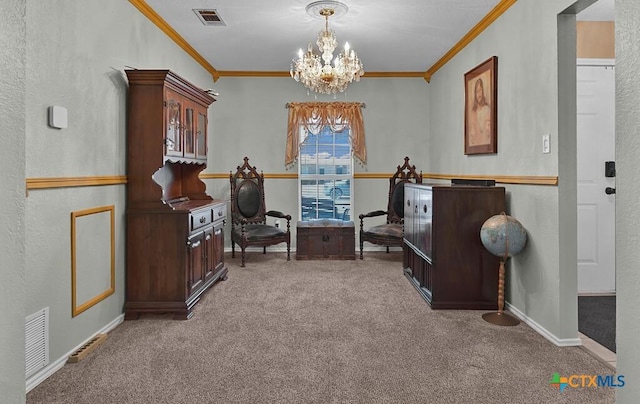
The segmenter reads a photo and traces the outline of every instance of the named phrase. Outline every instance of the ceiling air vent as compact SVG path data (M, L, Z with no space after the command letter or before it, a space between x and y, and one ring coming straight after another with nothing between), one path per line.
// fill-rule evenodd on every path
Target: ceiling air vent
M193 10L204 25L211 26L226 26L226 25L218 13L216 9L193 9Z

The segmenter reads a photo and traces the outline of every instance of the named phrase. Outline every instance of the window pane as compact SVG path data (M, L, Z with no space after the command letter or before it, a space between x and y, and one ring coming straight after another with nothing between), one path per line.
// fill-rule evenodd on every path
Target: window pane
M317 174L317 170L316 163L315 159L309 158L302 155L299 160L300 168L300 174Z
M317 205L318 193L319 186L318 185L318 180L310 180L300 179L301 195L301 212L302 220L306 220L313 219L317 218L317 214L316 209Z
M333 155L333 145L329 146L321 146L322 150L318 153L317 157L318 167L318 174L325 174L323 175L331 174L335 174L335 171Z
M313 143L309 143L305 142L300 147L300 154L303 156L315 156L316 154L317 144Z
M332 145L334 141L334 135L328 127L325 127L320 133L318 136L318 143L321 144L328 145Z
M335 146L335 155L334 164L336 168L336 174L351 174L352 156L351 158L350 146Z
M329 219L351 220L351 192L352 162L350 138L348 130L338 133L332 133L329 127L323 127L318 135L301 132L301 140L299 158L299 172L301 220L320 219Z
M338 145L350 145L349 132L350 131L346 129L343 131L335 134L335 143Z

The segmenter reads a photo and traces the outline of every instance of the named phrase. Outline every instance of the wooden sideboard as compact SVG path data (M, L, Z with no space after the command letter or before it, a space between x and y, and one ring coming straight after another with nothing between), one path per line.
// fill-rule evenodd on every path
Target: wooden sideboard
M405 274L421 295L434 309L473 309L496 310L499 262L499 258L488 252L484 247L480 239L480 230L484 222L492 216L505 211L505 187L485 186L413 184L405 184L404 243L404 258Z
M127 253L125 319L137 319L140 313L173 313L175 318L186 319L191 318L193 308L203 293L217 281L227 279L227 269L224 263L224 227L226 216L226 202L209 197L198 173L206 168L208 151L207 116L208 107L216 100L203 91L169 70L126 70L129 82L127 137Z

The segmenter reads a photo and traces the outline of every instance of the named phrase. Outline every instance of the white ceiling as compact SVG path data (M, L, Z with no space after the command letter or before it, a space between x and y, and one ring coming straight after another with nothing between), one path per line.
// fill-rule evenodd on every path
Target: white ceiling
M316 39L318 32L324 28L324 19L307 15L305 8L313 0L146 0L147 4L155 11L218 71L288 71L292 58L296 57L299 48L306 48L311 41L317 54ZM329 19L329 28L335 31L339 47L334 54L348 41L363 62L366 72L426 72L473 27L498 4L499 0L342 0L349 8L345 16ZM612 17L614 0L601 0L581 13L582 19L598 19L609 12ZM204 26L193 9L215 9L226 25L222 26Z

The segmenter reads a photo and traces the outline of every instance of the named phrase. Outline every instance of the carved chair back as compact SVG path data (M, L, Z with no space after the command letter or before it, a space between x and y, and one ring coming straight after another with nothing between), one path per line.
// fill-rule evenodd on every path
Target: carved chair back
M422 173L417 173L415 165L409 165L409 157L405 157L403 166L398 165L397 170L390 179L389 193L388 197L387 214L387 223L391 223L398 224L402 223L404 215L404 184L408 182L418 183L422 183Z
M256 167L250 166L248 157L244 157L244 164L241 166L237 166L237 170L234 174L230 173L231 191L231 211L233 223L237 223L246 218L247 223L260 224L266 223L266 219L265 215L266 211L264 192L264 175L262 171L258 174Z

